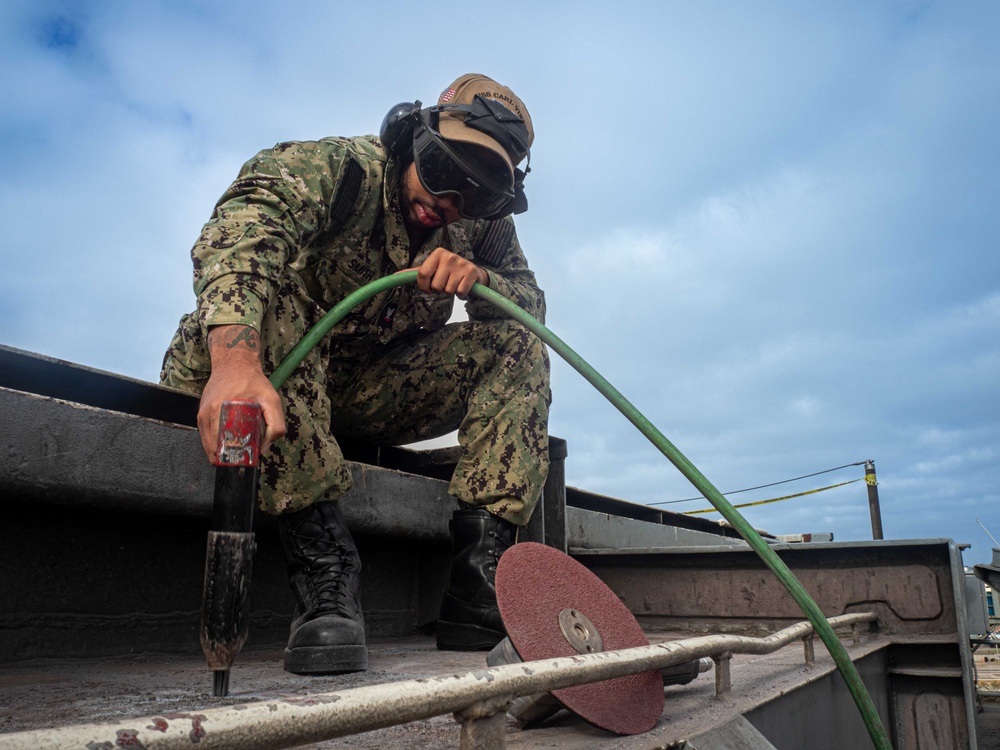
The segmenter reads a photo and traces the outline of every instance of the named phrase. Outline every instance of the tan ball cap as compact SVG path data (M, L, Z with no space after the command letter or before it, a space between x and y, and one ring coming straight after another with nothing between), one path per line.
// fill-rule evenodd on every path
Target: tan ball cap
M483 75L474 73L461 76L442 92L438 100L438 105L471 105L477 96L498 102L519 117L527 127L529 148L533 140L533 129L529 113L523 102L510 89ZM512 155L500 144L481 131L468 127L464 123L465 112L441 112L439 120L439 129L441 136L448 140L463 142L484 147L499 155L507 165L512 176L515 166L522 160Z

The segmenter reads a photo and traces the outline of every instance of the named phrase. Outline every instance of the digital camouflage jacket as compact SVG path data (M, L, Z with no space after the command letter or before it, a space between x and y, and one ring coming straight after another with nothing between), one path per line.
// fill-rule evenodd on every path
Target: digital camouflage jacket
M369 281L419 264L440 245L488 270L490 287L540 319L545 319L545 300L522 253L512 220L463 220L432 231L421 247L411 251L399 203L399 165L373 136L354 138L326 138L314 142L284 142L251 158L219 201L192 251L199 320L204 334L211 325L242 324L259 329L283 276L325 311ZM418 330L441 328L451 316L453 297L422 294L414 285L406 285L381 294L355 309L330 332L335 351L344 356L357 356L377 341L383 344ZM483 299L470 298L467 303L468 315L475 320L503 315Z

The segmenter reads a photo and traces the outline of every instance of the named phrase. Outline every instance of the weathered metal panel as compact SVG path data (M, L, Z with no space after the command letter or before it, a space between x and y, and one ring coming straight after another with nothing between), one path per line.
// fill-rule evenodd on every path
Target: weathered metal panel
M180 515L210 515L214 483L213 469L206 460L196 431L192 428L6 389L0 389L0 490L18 495L22 502L36 501L66 503L87 507L118 507L132 511Z
M678 750L777 750L775 746L748 721L743 716L739 716L718 727L714 727L708 731L686 741Z
M0 663L33 658L85 657L148 652L200 654L198 635L208 519L131 514L92 508L35 504L3 509L0 522ZM412 633L418 625L436 618L451 558L445 544L358 534L356 538L362 559L361 596L370 636L398 636ZM252 572L248 648L284 646L294 605L285 574L285 563L274 520L264 517L255 524L257 549Z
M970 635L985 635L989 630L989 625L985 586L974 574L968 573L965 577L964 599L966 604L967 630Z
M839 673L829 673L790 691L785 691L745 715L748 722L772 743L775 750L851 750L871 747L871 739L845 682ZM884 649L854 662L878 712L891 736L893 722L889 683L887 675L887 655ZM955 744L955 749L968 746Z
M0 388L0 490L24 503L59 504L133 512L208 518L212 507L214 471L205 458L196 429L12 390ZM375 466L350 462L354 486L344 497L346 518L357 532L443 541L448 539L447 524L454 506L443 480L413 476Z
M0 388L26 392L134 415L194 427L198 406L198 398L182 391L26 351L0 345Z
M971 723L965 710L961 685L955 680L941 679L925 676L910 677L894 675L891 683L894 706L894 728L898 747L903 749L926 750L951 750L955 748L971 748L975 750L978 746L974 728L974 714Z
M628 518L671 527L700 531L713 536L722 536L740 540L738 532L727 524L721 523L699 516L687 515L599 494L574 487L566 487L566 502L567 506L624 518Z
M776 550L827 617L863 610L879 614L878 628L893 644L889 653L888 684L893 729L899 748L976 748L973 682L964 603L964 574L958 549L951 540L920 540L774 546ZM628 554L583 554L577 557L612 588L646 628L703 632L764 632L778 629L803 616L794 601L763 563L751 551L708 549ZM763 732L779 749L815 745L781 744L772 732ZM851 745L830 744L833 749Z
M36 657L82 656L151 650L181 653L196 647L206 538L212 506L214 470L206 461L194 428L0 388L0 571L0 662ZM447 482L351 462L354 487L342 499L346 517L363 553L362 591L369 630L373 635L401 635L436 617L449 566L448 524L455 502L447 495ZM286 636L292 605L273 519L257 514L258 558L254 566L249 645L280 645Z
M670 548L677 547L699 547L714 545L745 547L745 542L738 539L677 527L573 507L566 507L566 516L570 549L574 554L601 549L625 550Z
M582 553L577 557L611 586L641 621L679 629L723 631L742 628L777 629L803 617L801 611L786 590L755 553L745 548L636 551L631 554ZM863 610L877 611L882 621L881 631L891 635L942 636L954 641L959 631L959 616L965 616L956 605L949 540L928 540L912 542L827 543L803 545L773 545L828 617Z

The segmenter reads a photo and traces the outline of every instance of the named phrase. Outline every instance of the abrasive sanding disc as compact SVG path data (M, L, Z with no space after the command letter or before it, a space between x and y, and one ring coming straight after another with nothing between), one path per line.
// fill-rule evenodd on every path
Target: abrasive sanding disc
M607 651L648 645L648 640L632 614L616 595L595 575L568 555L541 544L525 542L514 545L501 556L496 573L497 600L507 633L519 656L525 661L572 656L593 651ZM663 680L658 670L557 690L551 692L564 706L595 726L621 734L636 734L649 731L660 717L664 704Z

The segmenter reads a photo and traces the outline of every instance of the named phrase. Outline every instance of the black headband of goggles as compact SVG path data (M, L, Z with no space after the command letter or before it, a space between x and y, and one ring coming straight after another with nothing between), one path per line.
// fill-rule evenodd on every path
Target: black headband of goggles
M439 116L441 112L467 112L464 124L485 134L498 143L510 154L513 162L519 162L526 156L530 158L528 131L523 119L499 102L476 95L471 105L437 105L430 108L431 126L435 131L439 130Z

